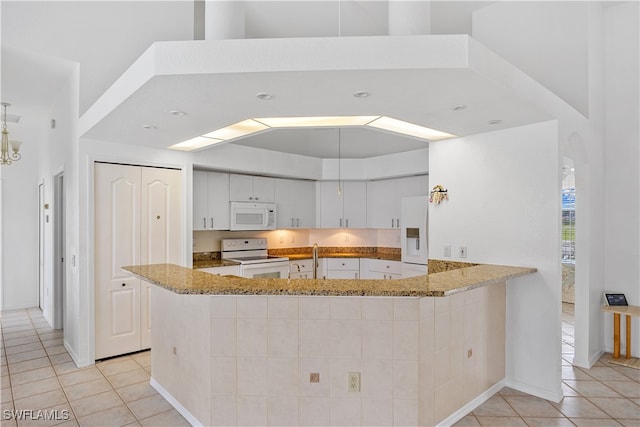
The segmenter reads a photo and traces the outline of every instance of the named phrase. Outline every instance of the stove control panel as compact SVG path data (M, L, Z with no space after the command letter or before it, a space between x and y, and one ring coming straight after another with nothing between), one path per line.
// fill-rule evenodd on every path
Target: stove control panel
M235 251L248 250L267 249L267 238L250 238L248 239L222 239L222 251Z

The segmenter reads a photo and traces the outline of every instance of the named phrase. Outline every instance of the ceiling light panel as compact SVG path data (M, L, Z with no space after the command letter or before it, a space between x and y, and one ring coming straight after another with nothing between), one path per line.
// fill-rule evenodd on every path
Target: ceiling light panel
M377 119L367 124L369 126L389 131L432 141L457 137L455 135L429 128L385 116L382 116Z
M265 130L269 128L268 126L253 119L248 119L217 130L216 130L202 136L209 138L214 138L222 140L229 140Z
M211 145L223 142L221 139L214 139L201 136L196 137L168 147L170 149L184 151L191 151Z

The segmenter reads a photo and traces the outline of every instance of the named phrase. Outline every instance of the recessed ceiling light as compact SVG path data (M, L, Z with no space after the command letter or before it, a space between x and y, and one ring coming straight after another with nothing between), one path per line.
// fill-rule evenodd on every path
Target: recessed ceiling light
M158 128L154 125L153 125L146 124L142 126L144 129L153 130L157 130Z
M463 104L459 104L451 107L451 110L454 111L459 111L463 110L467 108L467 106Z
M353 94L354 97L359 98L365 98L370 96L370 93L365 91L358 91Z
M255 95L257 96L256 97L261 100L270 100L274 98L275 97L271 94L267 93L259 93Z
M185 116L186 114L186 112L179 110L173 110L169 113L175 116Z
M495 120L491 120L487 122L490 125L496 125L502 123L502 120L500 119L493 119Z

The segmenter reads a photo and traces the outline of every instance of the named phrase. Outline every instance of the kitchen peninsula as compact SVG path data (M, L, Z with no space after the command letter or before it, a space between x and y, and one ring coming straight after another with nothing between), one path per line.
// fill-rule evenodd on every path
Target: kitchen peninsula
M192 269L169 264L124 267L134 275L157 286L152 288L152 385L194 425L432 425L453 422L503 386L505 374L505 314L507 281L536 272L535 268L480 265L399 280L248 279L232 276L217 276Z

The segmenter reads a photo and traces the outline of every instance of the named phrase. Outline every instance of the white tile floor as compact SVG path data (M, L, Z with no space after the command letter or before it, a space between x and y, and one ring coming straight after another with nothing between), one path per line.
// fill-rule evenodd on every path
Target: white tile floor
M460 426L599 426L640 426L640 370L629 368L607 363L612 354L606 354L590 369L583 369L572 366L574 354L574 335L573 304L563 304L562 339L562 374L564 398L559 404L525 394L506 387L455 425Z
M149 385L150 351L108 360L87 368L77 369L62 344L62 332L49 328L39 309L2 312L1 368L2 426L30 425L93 426L181 426L189 424ZM506 387L455 425L464 426L640 426L640 370L609 364L610 354L604 356L590 370L572 367L574 338L573 327L573 305L563 306L563 352L562 375L565 398L559 403L550 402L510 389ZM67 420L52 420L8 419L6 411L22 409L45 410L61 419L68 413Z
M2 312L1 369L1 426L49 426L53 425L70 426L188 426L187 421L149 385L151 360L149 351L111 359L83 369L76 368L62 343L63 331L50 329L39 309ZM32 410L31 414L17 420L11 416L13 411ZM43 419L47 417L59 419Z

